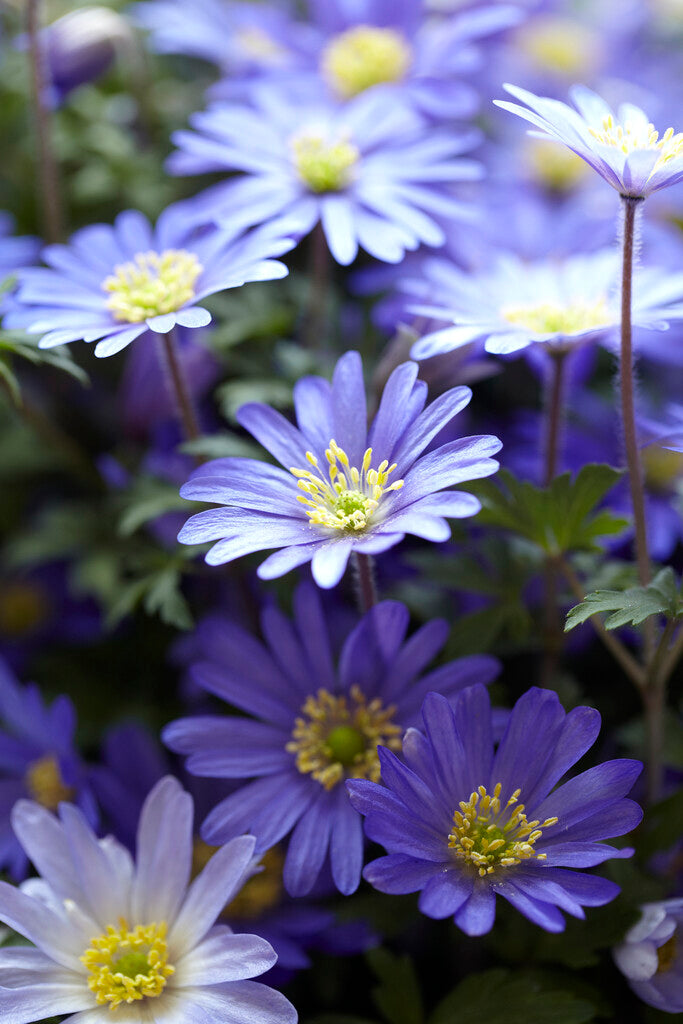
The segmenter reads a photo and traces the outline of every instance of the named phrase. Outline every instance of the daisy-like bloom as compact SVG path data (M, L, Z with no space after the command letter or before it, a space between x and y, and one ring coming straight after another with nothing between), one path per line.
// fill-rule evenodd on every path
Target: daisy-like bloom
M527 106L496 100L496 105L514 113L541 129L533 134L563 143L591 166L597 173L623 196L642 199L683 179L683 132L676 133L671 126L660 134L641 109L631 104L623 103L615 114L602 98L584 86L576 85L569 92L575 108L557 100L538 96L521 88L506 83L505 90Z
M499 451L502 442L490 435L459 438L423 454L437 434L469 403L472 393L468 387L453 387L425 408L427 385L417 379L418 364L408 361L394 370L385 387L377 413L368 429L362 365L359 353L351 351L340 357L331 382L319 377L303 377L293 389L298 427L268 406L253 402L238 409L237 419L281 464L282 468L253 459L230 457L208 462L197 470L179 492L187 499L231 506L199 512L186 522L177 539L190 545L216 541L206 556L208 564L219 565L251 552L280 547L259 566L258 575L264 579L273 579L311 560L315 583L326 589L339 583L352 552L375 556L400 542L407 533L440 543L451 536L445 518L464 518L478 513L481 503L467 492L445 490L466 481L492 475L499 465L490 457Z
M399 894L420 891L419 910L433 919L453 916L456 924L469 935L486 934L494 924L496 895L505 899L531 921L552 933L564 930L563 911L582 919L584 906L601 906L616 897L620 887L600 877L565 869L593 867L611 858L632 856L633 849L616 849L599 841L628 832L642 820L642 809L625 797L643 767L639 761L611 760L575 776L555 789L556 784L593 744L599 732L600 716L594 708L578 707L566 714L553 691L531 688L515 705L498 748L494 751L489 700L484 686L473 686L462 692L451 706L440 694L429 693L422 707L423 731L410 729L403 740L403 762L389 749L379 749L383 787L370 779L347 782L353 805L364 815L366 836L384 846L388 854L368 864L363 876L381 892Z
M277 959L270 944L256 935L235 935L228 926L214 924L224 904L236 895L249 869L254 847L253 837L241 836L218 851L191 885L193 800L170 775L161 781L150 794L141 813L135 864L127 850L111 837L98 841L77 808L62 803L59 819L35 803L20 801L12 815L15 832L41 877L28 881L19 889L0 882L0 919L31 941L36 948L16 947L0 950L0 1011L3 1020L24 1024L57 1014L72 1014L72 1024L150 1024L204 1024L208 1020L227 1020L247 1024L257 1019L265 1024L295 1024L296 1012L285 996L251 979L267 971Z
M8 213L0 210L0 284L8 277L12 276L19 268L29 266L38 260L41 246L39 239L31 236L14 236L14 218Z
M244 236L239 230L211 229L192 233L188 227L192 202L168 206L153 228L143 214L130 210L119 215L113 226L96 224L78 231L67 245L49 245L42 253L48 268L29 268L18 273L19 288L3 325L41 335L39 347L48 348L79 340L97 343L94 354L99 357L112 356L147 331L165 335L177 325L188 328L204 327L212 320L209 312L198 304L208 295L252 281L285 277L288 269L274 258L293 248L292 240L269 229L258 229Z
M614 339L620 323L619 270L618 255L611 249L561 259L527 262L512 253L498 254L490 269L468 275L452 262L436 257L426 258L420 276L399 282L403 295L424 296L428 303L407 302L408 311L439 321L450 321L453 326L431 331L419 339L411 350L412 358L421 359L447 352L478 339L484 339L488 353L506 355L539 343L565 352L582 343ZM635 282L633 305L633 323L654 330L666 330L669 321L683 317L683 275L652 268L642 268Z
M680 939L683 934L683 897L643 905L641 919L626 934L624 943L616 947L613 952L616 964L629 981L631 987L642 1001L666 1013L683 1013L683 944Z
M173 139L179 149L167 162L172 173L193 175L213 171L239 171L243 174L211 188L196 199L198 216L227 225L248 225L269 220L275 228L284 221L288 231L304 236L320 221L332 256L346 266L354 260L360 246L381 261L396 262L421 243L439 247L446 239L440 220L471 218L471 208L453 196L451 185L481 177L480 165L461 156L479 140L477 132L427 131L423 121L408 108L372 91L341 106L310 101L310 87L305 98L293 98L270 86L253 89L251 105L216 105L190 119L194 130L175 132Z
M345 640L336 660L318 591L308 583L295 592L293 624L275 608L266 608L261 619L265 645L229 620L214 623L201 637L209 659L193 666L194 682L253 718L205 715L181 719L167 726L162 737L172 750L187 756L187 770L194 775L252 780L218 804L205 820L200 834L211 845L248 831L257 836L257 851L269 848L291 832L283 873L285 887L294 897L310 892L328 859L336 888L347 895L358 887L363 858L362 821L351 806L343 782L349 778L379 779L378 743L399 751L404 730L416 721L423 694L436 688L448 698L472 682L489 682L498 672L497 660L487 656L464 657L423 675L425 668L445 643L449 627L440 619L428 623L406 640L409 612L400 602L383 601L364 615Z
M4 661L0 658L0 866L16 879L25 877L28 866L27 859L11 828L10 817L13 806L22 798L29 797L50 811L55 811L62 800L77 803L93 825L97 819L97 810L84 768L74 746L76 715L71 699L63 695L56 698L50 707L46 705L37 686L33 683L22 688Z

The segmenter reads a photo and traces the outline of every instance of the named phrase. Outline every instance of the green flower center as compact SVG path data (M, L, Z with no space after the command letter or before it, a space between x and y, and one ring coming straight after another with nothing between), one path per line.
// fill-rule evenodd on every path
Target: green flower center
M499 867L508 868L530 858L543 861L547 855L537 853L533 847L542 834L541 830L557 823L558 817L548 818L542 823L537 820L529 822L524 811L524 805L517 803L521 790L516 790L503 807L500 800L502 786L499 782L494 788L493 797L487 793L486 787L480 786L471 795L469 801L460 803L453 816L453 826L448 837L448 845L454 857L470 866L482 877L492 873Z
M138 952L130 952L123 955L113 962L112 966L115 973L120 973L130 978L135 978L138 974L143 975L148 975L150 970L150 965L146 954Z
M329 143L317 134L298 135L292 142L293 161L300 178L313 192L320 193L340 191L350 183L353 169L360 156L358 149L351 142L343 141Z
M341 97L346 99L354 96L377 84L403 80L412 62L412 50L402 35L393 29L361 25L343 32L331 40L323 52L321 62L321 70L334 91Z
M105 304L116 320L133 323L139 323L151 317L175 311L181 308L195 297L195 284L203 269L196 256L185 250L166 250L161 253L151 251L137 254L133 261L117 266L113 275L106 278L101 287L110 295Z
M586 302L580 299L565 305L553 303L541 303L534 305L507 306L500 311L503 318L514 325L525 328L534 334L556 334L565 336L593 328L607 327L613 321L604 296L592 302Z

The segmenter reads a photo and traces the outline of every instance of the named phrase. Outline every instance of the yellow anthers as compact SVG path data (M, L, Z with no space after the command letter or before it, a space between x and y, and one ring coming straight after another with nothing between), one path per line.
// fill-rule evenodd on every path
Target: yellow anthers
M403 479L388 483L389 476L396 468L396 464L389 465L388 460L383 460L376 469L371 468L373 453L371 447L365 451L360 469L351 465L346 452L332 439L326 453L328 481L319 467L318 460L310 451L305 454L312 470L291 468L290 472L298 479L298 487L304 493L297 498L306 508L306 513L312 524L335 530L358 532L366 529L384 494L400 489L404 483Z
M118 928L109 925L105 933L92 939L92 946L79 958L89 971L88 984L98 1004L109 1003L112 1011L122 1003L133 1003L146 997L153 998L160 996L175 968L167 963L166 922L139 925L130 930L125 919L121 917Z
M579 299L565 305L553 303L542 303L531 305L508 306L500 310L501 316L510 323L527 329L535 334L549 334L570 335L581 331L608 326L613 322L605 296L589 302Z
M651 173L670 160L683 154L683 133L675 133L673 128L669 127L660 138L652 123L644 124L626 121L623 125L615 121L611 114L603 118L601 132L591 127L589 130L596 140L605 145L619 149L627 155L637 149L656 149L660 151L660 155Z
M299 176L312 192L319 193L339 191L348 185L352 178L353 169L359 159L360 153L356 146L347 141L330 142L315 134L304 134L294 138L291 143L294 165Z
M675 490L677 482L683 478L683 454L653 445L642 449L642 459L645 478L649 489L659 493L666 493Z
M138 253L132 261L116 266L115 273L104 280L102 287L110 295L105 304L116 320L133 323L142 322L148 318L178 310L194 298L196 281L203 269L196 256L188 251L168 249L161 253L154 252Z
M342 98L348 99L379 83L402 81L412 62L412 51L404 37L393 29L361 25L346 31L333 38L323 51L321 62L322 73L334 91Z
M658 964L656 972L657 975L668 972L673 966L676 960L677 948L677 934L674 932L669 939L657 948L657 956Z
M575 20L553 15L547 15L533 20L518 32L516 38L520 47L536 66L555 75L560 74L579 79L586 76L597 63L600 57L600 42L595 33Z
M57 758L50 753L29 764L25 777L25 781L30 797L51 811L56 811L60 802L72 800L74 793L74 789L66 784L63 780Z
M285 859L278 847L272 847L261 856L258 866L229 904L224 907L220 915L221 919L253 919L270 910L279 903L283 893L282 871ZM219 848L206 843L198 836L193 842L192 877L196 877L211 859Z
M587 163L571 151L551 140L527 137L524 150L526 166L533 179L544 187L559 192L568 192L590 173Z
M380 766L377 751L378 743L395 751L401 749L401 728L393 720L396 710L394 704L384 708L380 699L375 698L368 702L359 688L353 685L350 692L351 702L344 695L336 697L323 688L307 698L302 708L302 716L296 719L291 741L286 744L286 750L296 755L296 767L303 774L310 774L326 789L330 790L345 778L363 778L378 782L380 777Z
M454 823L447 841L455 857L471 865L481 877L492 874L497 867L510 867L528 859L545 860L547 855L535 852L534 845L542 834L542 830L557 823L558 817L548 818L542 823L537 820L529 822L524 812L524 804L516 805L521 791L516 789L505 805L501 805L501 783L496 783L492 797L483 785L473 792L467 802L462 801L452 817Z

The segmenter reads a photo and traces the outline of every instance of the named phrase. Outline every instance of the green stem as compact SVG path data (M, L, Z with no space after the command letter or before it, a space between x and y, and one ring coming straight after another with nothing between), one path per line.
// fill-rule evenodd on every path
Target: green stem
M310 289L307 309L304 324L304 342L307 348L319 351L327 346L327 309L330 285L330 253L321 223L318 223L313 230L310 240Z

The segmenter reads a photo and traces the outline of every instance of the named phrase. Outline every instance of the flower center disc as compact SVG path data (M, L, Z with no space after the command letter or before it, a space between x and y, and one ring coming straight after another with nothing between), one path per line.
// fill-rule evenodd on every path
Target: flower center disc
M405 77L412 61L411 49L401 34L392 29L361 25L343 32L331 40L323 52L320 69L334 91L341 97L347 99L356 95L377 84L400 81Z
M98 1004L109 1003L111 1011L121 1004L158 997L166 986L167 979L176 969L167 962L167 947L165 939L167 927L165 922L139 925L131 931L123 917L119 922L119 927L108 926L106 933L93 939L91 947L80 958L89 971L88 984Z
M540 335L548 334L571 335L582 331L609 326L611 319L605 298L601 297L592 303L578 300L564 306L553 303L544 303L532 305L509 306L501 309L501 314L506 321Z
M378 697L369 702L356 685L350 690L351 702L344 696L332 696L325 688L307 698L302 708L302 716L296 719L291 739L286 745L286 750L296 755L296 767L303 774L309 774L328 790L345 778L363 778L380 781L380 764L377 755L377 745L381 744L393 750L401 750L401 728L393 721L396 710L394 704L384 708Z
M353 169L359 158L360 154L356 146L347 141L329 142L316 134L303 134L293 139L291 144L295 169L303 182L315 193L322 193L340 191L350 183Z
M194 254L184 250L166 250L160 254L152 251L137 254L134 260L117 266L114 274L104 280L102 287L109 295L106 305L117 321L140 323L148 318L178 310L195 297L195 284L203 268Z
M606 146L617 148L627 155L638 149L656 149L660 151L660 155L652 170L651 174L665 163L674 158L683 154L683 133L675 133L673 128L669 127L660 138L652 123L644 124L625 121L623 125L615 121L611 114L603 118L600 130L590 127L589 131L597 141Z
M75 793L74 789L66 784L62 777L58 760L52 754L48 754L30 763L26 772L25 781L30 797L49 810L56 811L62 801L68 801L72 799Z
M480 785L467 802L461 802L453 817L453 827L448 837L448 845L457 859L463 860L474 868L481 877L492 873L499 867L507 868L530 858L543 861L547 855L535 852L534 845L541 836L543 829L557 823L557 817L547 819L543 822L527 820L522 803L516 806L521 790L516 790L503 807L500 801L502 786L499 782L494 788L493 797L487 793L486 787Z

